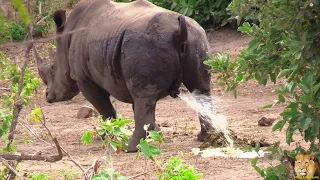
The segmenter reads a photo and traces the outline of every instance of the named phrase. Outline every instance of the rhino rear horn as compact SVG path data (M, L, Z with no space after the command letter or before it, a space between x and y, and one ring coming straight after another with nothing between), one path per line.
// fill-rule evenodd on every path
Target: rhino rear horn
M45 74L46 65L47 65L44 61L40 56L36 47L35 46L34 44L33 49L36 61L39 74L41 79L46 83Z

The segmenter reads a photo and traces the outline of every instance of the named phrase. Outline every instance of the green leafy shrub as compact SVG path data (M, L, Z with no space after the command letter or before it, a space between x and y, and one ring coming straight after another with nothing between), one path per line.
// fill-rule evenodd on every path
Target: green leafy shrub
M232 0L232 1L227 8L228 11L231 17L231 19L235 19L237 20L237 24L240 25L244 22L249 22L257 24L260 22L261 18L261 14L259 10L264 4L265 2L261 0Z
M320 138L320 53L320 18L320 0L307 1L295 0L290 1L268 0L258 5L260 17L260 25L255 24L251 25L247 22L238 28L242 32L250 36L252 39L249 44L233 62L228 55L223 55L213 56L204 63L212 67L211 72L217 73L221 85L225 87L227 91L236 91L237 86L240 82L255 79L262 85L266 85L268 81L277 83L280 78L285 79L285 82L280 82L274 91L278 94L276 103L264 106L267 108L277 105L282 104L286 106L281 114L282 119L275 124L272 129L274 131L283 129L285 124L287 124L286 133L286 140L287 144L291 143L293 134L298 131L301 131L305 141L310 143L310 151L320 151L315 144ZM233 0L243 2L243 0Z
M0 133L0 137L8 133L8 131L13 115L13 104L15 93L17 93L18 89L18 85L20 73L20 68L15 65L16 64L10 63L8 62L8 58L2 53L0 51L0 79L4 80L9 82L8 87L11 91L10 94L4 93L2 97L3 103L5 104L1 104L0 117L0 126L1 124ZM35 77L33 73L30 72L29 68L26 68L23 87L21 94L21 97L24 103L24 105L28 105L30 102L30 97L35 90L39 85L40 81L40 79Z
M111 146L111 148L115 151L119 152L121 150L126 150L127 146L127 142L129 138L129 136L133 133L128 129L123 126L131 122L130 120L126 119L122 116L118 116L120 117L116 119L112 118L107 119L103 122L102 117L99 117L99 122L100 127L97 131L98 135L102 136L104 135L103 147L107 146ZM87 145L89 144L92 137L92 136L96 134L95 131L89 130L88 130L83 133L82 138L83 143Z
M173 156L169 158L165 164L164 172L162 173L157 173L159 176L159 180L195 180L200 178L204 175L200 173L199 173L191 166L187 166L181 161L183 160L177 157Z
M212 20L217 24L223 25L227 24L229 17L229 15L226 9L230 3L232 1L230 0L151 0L149 1L159 6L178 12L182 14L190 17L194 19L199 23L203 25Z
M142 138L139 143L138 146L139 151L137 153L137 157L138 159L139 155L141 151L145 157L157 163L154 157L155 156L160 155L160 151L158 147L153 145L150 145L154 142L162 143L162 138L159 132L152 130L148 130L149 126L150 125L144 125L144 129L148 135L147 136L146 138Z
M26 25L23 21L19 21L17 22L13 22L10 26L11 36L13 40L20 41L24 39L26 34Z
M228 23L228 18L229 20L230 16L226 8L228 7L232 0L148 0L151 2L156 5L182 14L190 17L197 21L200 25L210 24L214 23L222 26ZM130 2L130 0L116 0L114 1L121 2Z

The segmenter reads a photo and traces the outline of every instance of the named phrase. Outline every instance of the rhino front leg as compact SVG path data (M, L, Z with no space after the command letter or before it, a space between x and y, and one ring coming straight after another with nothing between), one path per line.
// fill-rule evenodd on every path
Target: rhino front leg
M138 145L141 138L145 138L146 136L146 132L144 129L144 125L149 124L150 124L149 129L150 130L154 130L158 127L157 126L155 122L155 115L156 99L154 98L141 98L134 100L134 111L135 129L132 136L129 140L127 150L127 152L135 152L138 150L137 145Z
M116 112L110 100L110 94L106 91L98 86L94 83L89 80L88 81L84 81L78 82L78 86L81 92L84 96L97 110L103 117L103 119L106 119L112 117L112 118L116 118Z

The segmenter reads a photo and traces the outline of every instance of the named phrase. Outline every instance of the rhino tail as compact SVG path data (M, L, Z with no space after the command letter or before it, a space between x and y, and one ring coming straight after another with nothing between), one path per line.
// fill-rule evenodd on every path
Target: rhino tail
M121 66L121 49L124 36L125 32L124 30L119 36L115 44L113 52L110 67L111 65L111 75L116 79L118 79L122 77Z
M175 99L180 92L179 89L182 82L183 72L183 62L186 56L187 43L188 33L185 17L182 15L181 14L178 18L179 24L179 30L177 30L174 34L173 39L177 49L179 56L179 61L180 65L179 70L180 68L179 74L179 78L175 80L172 84L169 89L169 95Z
M181 49L181 45L182 45L186 44L187 39L188 37L188 33L185 17L182 15L181 14L178 18L179 24L179 30L176 31L174 35L174 40L177 45L180 45L180 47ZM181 50L183 50L182 48Z

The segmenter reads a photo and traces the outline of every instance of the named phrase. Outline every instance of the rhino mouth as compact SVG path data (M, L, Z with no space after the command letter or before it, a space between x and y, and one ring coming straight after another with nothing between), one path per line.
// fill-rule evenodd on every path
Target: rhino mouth
M46 101L49 103L59 102L66 101L70 100L78 94L79 94L79 91L75 92L70 93L68 96L61 97L63 98L57 98L57 96L55 94L51 93L46 93Z

